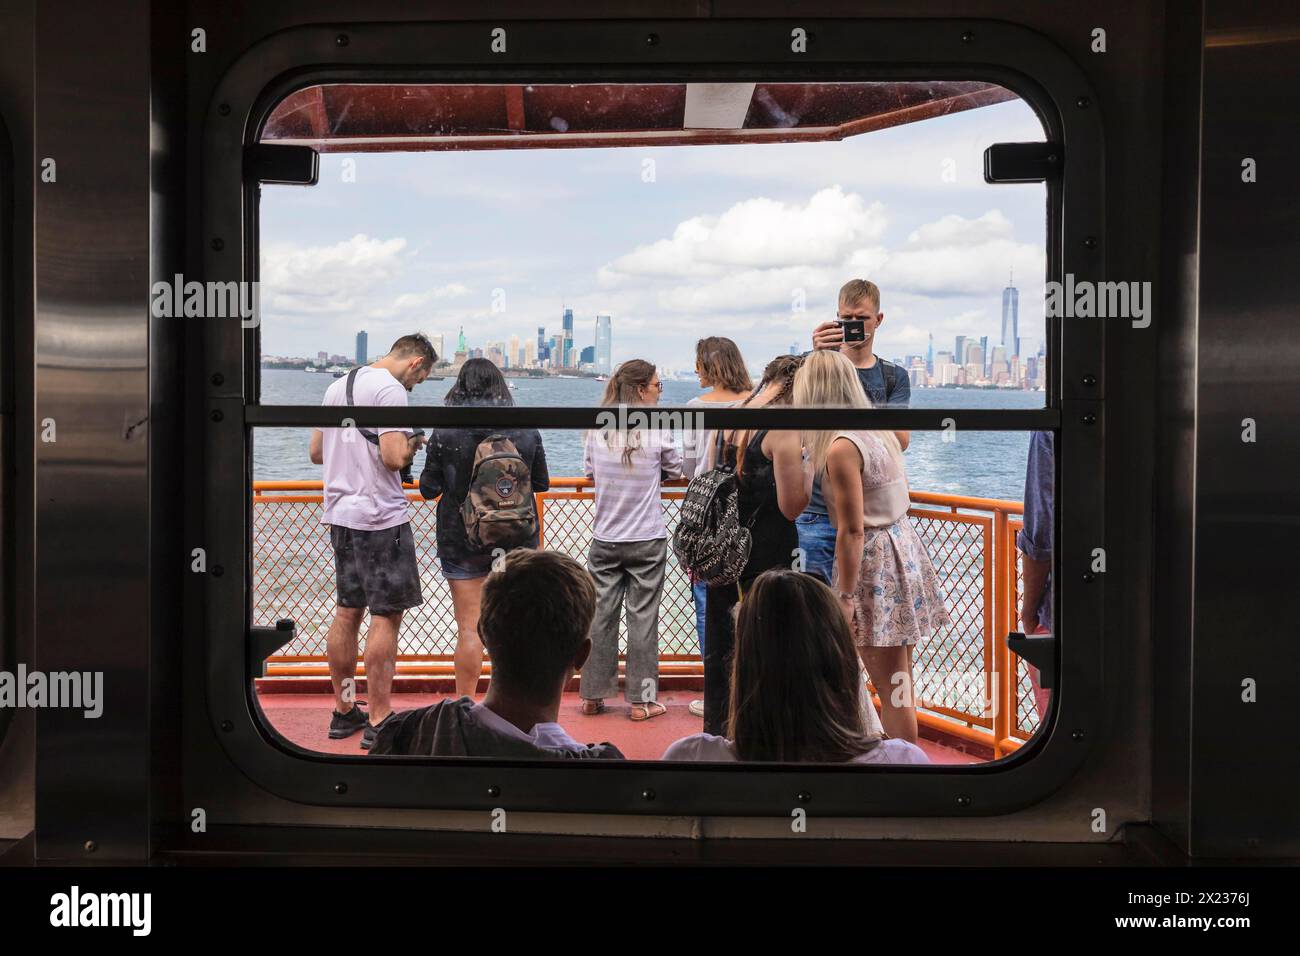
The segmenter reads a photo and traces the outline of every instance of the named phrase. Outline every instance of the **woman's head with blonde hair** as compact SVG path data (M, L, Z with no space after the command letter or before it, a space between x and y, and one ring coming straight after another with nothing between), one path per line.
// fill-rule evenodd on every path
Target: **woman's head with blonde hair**
M867 408L873 407L863 388L856 369L847 357L832 349L816 350L806 357L794 380L794 404L805 407ZM837 432L831 431L807 431L801 438L817 473L824 471L829 448ZM887 432L892 444L897 444L892 432Z

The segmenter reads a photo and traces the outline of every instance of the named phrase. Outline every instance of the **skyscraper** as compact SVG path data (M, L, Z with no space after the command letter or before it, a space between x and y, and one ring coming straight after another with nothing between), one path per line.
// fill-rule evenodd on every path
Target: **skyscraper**
M437 361L440 362L448 361L445 351L444 344L444 336L440 333L436 334L432 334L428 336L437 356Z
M612 367L612 316L597 314L596 319L595 358L595 371L599 374L610 374Z
M984 358L984 374L987 378L989 356L988 343L988 338L986 334L980 338L980 346L981 352Z
M578 360L580 365L594 363L595 359L595 345L581 349Z
M575 363L572 356L573 346L573 309L565 309L563 313L562 326L562 339L560 348L561 356L561 366L567 368L572 367Z
M925 366L928 374L933 374L934 366L933 333L930 333L928 337L928 343ZM793 346L790 354L794 354Z
M508 346L505 357L507 367L517 367L523 363L520 354L519 337L516 335L511 335L508 342Z
M957 364L962 365L966 364L966 351L965 347L967 336L963 335L958 335L955 339L954 360Z
M1019 336L1018 327L1018 290L1013 286L1013 275L1009 280L1009 285L1003 290L1002 299L1002 309L1001 344L1015 352Z
M357 365L364 365L368 363L368 333L363 330L358 332L356 336L355 359Z

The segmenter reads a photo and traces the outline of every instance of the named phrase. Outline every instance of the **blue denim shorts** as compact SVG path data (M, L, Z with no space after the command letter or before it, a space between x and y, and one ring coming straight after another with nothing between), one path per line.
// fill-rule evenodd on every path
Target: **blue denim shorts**
M835 555L836 530L830 523L828 515L805 512L796 519L796 528L800 548L803 552L805 571L821 577L825 583L830 584Z
M439 554L439 560L442 576L448 580L471 580L486 577L492 569L492 555L479 555L469 556L459 561L447 558Z

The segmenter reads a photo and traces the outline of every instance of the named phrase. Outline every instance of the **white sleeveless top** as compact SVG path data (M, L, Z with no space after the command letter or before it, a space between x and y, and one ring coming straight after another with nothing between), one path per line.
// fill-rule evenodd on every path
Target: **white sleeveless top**
M862 472L864 528L883 528L893 524L905 515L911 505L905 470L900 453L894 451L894 445L883 440L878 433L867 431L842 431L836 433L835 438L846 438L856 446L863 460Z

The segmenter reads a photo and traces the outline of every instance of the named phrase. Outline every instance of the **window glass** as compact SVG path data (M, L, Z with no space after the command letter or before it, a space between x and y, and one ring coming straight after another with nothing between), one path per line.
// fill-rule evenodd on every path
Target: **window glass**
M632 356L648 359L662 371L667 397L686 401L698 394L697 341L706 335L729 339L740 353L733 388L759 375L771 357L810 350L817 327L844 318L852 358L877 405L1023 407L1023 391L1044 402L1045 190L1043 184L989 185L982 180L982 151L992 143L1043 140L1042 126L1028 105L1000 87L979 83L811 83L534 86L327 86L296 93L275 109L262 135L266 142L306 143L324 151L316 187L265 186L261 206L261 357L264 374L260 401L270 404L306 402L337 371L379 356L402 334L421 330L433 340L441 364L426 389L432 403L463 360L485 356L517 381L520 404L573 405L595 400L601 378ZM838 301L851 280L855 301Z
M1049 702L1036 673L1002 645L1007 631L1051 629L1052 435L961 428L961 412L1041 410L1046 403L1044 185L985 185L981 153L992 143L1043 140L1042 125L1024 101L988 83L904 83L324 86L289 96L267 120L263 141L312 145L323 152L317 187L263 187L260 211L260 401L266 405L322 406L320 429L253 430L254 624L294 619L297 637L272 658L258 688L266 719L283 737L310 749L349 754L374 736L380 753L430 753L445 718L481 750L444 756L532 756L594 740L631 759L835 761L966 764L1008 755L1032 735ZM403 485L391 463L396 433L347 427L348 379L357 405L608 407L613 415L599 429L426 428ZM711 414L733 405L937 408L954 412L940 431L737 433L710 425ZM537 704L547 634L593 645L555 706L515 709L539 717L536 726L505 725L483 696L494 667L502 694L513 672ZM690 520L687 483L720 459L739 470L736 526ZM510 577L508 600L480 590L533 546L576 562ZM740 562L709 588L695 580L712 540ZM349 708L362 697L371 712L407 715L376 737ZM568 587L574 567L594 590L585 599ZM798 694L771 678L804 670ZM793 722L824 731L792 741ZM566 638L564 620L593 619Z

